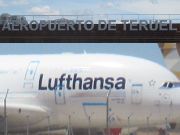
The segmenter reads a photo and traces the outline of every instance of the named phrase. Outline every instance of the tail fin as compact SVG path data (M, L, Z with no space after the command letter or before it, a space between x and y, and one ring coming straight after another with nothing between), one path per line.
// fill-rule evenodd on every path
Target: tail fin
M163 55L165 62L165 63L168 69L169 68L180 80L180 43L159 43L159 46Z

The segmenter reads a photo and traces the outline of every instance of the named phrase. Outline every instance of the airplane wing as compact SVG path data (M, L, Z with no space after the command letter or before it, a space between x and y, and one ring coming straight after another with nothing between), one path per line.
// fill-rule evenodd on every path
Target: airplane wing
M166 65L168 69L170 69L180 80L180 43L160 43L159 46L163 55L165 62Z
M16 132L17 131L21 131L26 129L28 124L29 127L31 127L31 125L38 125L38 123L42 121L48 117L47 109L46 108L34 103L26 102L27 101L23 99L19 99L19 101L17 97L17 102L9 100L8 99L6 105L7 119L8 129L11 129ZM3 131L4 123L4 115L5 117L4 109L5 111L4 102L2 98L1 97L0 104L0 129L1 133ZM32 101L36 99L31 99Z

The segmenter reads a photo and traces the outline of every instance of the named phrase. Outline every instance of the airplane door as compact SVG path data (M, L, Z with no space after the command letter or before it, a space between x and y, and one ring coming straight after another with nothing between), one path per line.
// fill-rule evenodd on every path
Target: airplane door
M65 88L62 88L62 90L56 89L54 91L55 99L55 103L57 104L61 104L59 105L64 104L65 104Z
M133 84L131 90L131 103L134 104L141 104L142 100L142 93L143 85L141 84Z
M28 66L26 71L24 81L25 81L24 84L24 88L33 88L33 83L37 69L40 62L38 61L31 61Z

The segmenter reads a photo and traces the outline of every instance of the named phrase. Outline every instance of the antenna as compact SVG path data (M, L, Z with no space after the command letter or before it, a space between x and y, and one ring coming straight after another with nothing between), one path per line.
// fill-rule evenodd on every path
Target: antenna
M86 50L83 50L83 53L86 54L87 54Z

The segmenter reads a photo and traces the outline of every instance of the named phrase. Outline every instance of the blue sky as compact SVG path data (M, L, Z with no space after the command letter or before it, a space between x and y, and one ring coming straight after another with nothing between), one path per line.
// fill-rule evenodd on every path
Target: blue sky
M1 43L0 46L0 55L9 54L52 54L71 53L85 53L83 52L90 53L107 53L112 54L127 55L131 56L140 57L154 61L162 65L164 65L164 61L162 55L158 46L156 43L40 43L33 43L35 44L29 43L25 43L27 44L21 43L22 44L16 43Z
M2 13L7 12L13 14L59 14L108 14L119 13L124 14L128 13L151 14L157 14L168 13L166 14L180 13L180 7L179 9L180 1L180 0L0 0L0 12Z
M72 15L76 14L79 15L84 14L82 15L107 14L162 14L167 14L180 13L180 0L0 0L0 13L6 13L22 15L68 15ZM85 49L89 53L111 53L129 55L146 58L154 61L159 63L163 65L164 64L162 56L156 44L145 44L141 45L137 44L106 44L102 45L98 44L55 44L0 44L0 54L29 54L56 53L69 52L82 53Z

